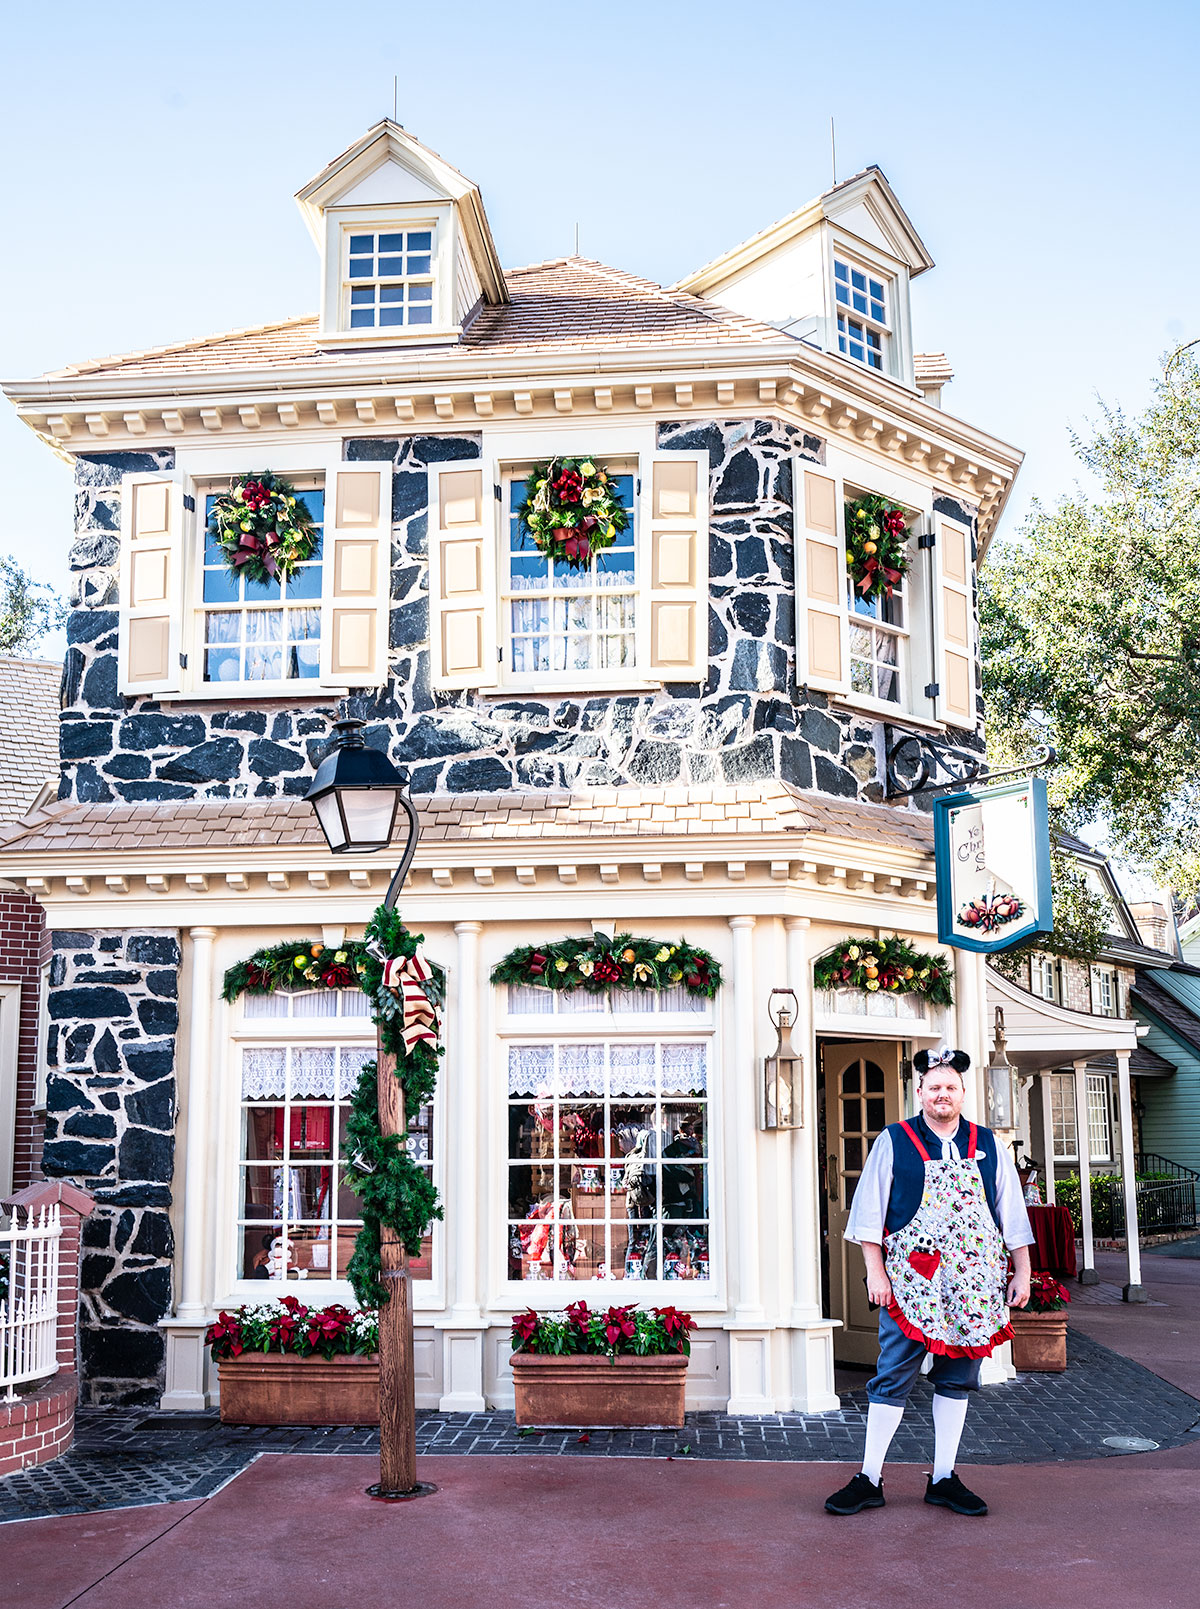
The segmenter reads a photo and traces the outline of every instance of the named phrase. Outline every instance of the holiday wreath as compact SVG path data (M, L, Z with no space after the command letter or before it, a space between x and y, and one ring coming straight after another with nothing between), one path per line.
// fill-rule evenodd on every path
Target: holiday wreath
M245 574L249 580L260 584L290 577L297 566L313 557L320 539L308 507L290 483L268 471L234 477L228 491L215 499L208 521L208 535L222 551L227 567L235 574Z
M857 591L865 598L890 597L909 568L907 518L903 509L878 495L865 495L845 505L845 520L847 569Z
M869 993L884 992L900 994L915 993L922 995L936 1005L949 1006L953 1001L952 989L953 975L944 955L923 954L898 937L873 940L846 938L816 961L814 972L815 987L820 990L854 989Z
M542 553L575 569L586 568L593 554L610 548L618 534L628 528L628 513L618 497L611 476L587 456L557 458L536 465L526 480L524 499L517 510L520 523Z
M615 988L663 990L682 986L688 993L711 999L722 981L720 967L712 955L681 940L677 945L623 934L610 937L599 932L590 939L569 939L514 949L493 968L492 983L545 987L559 992L580 989L593 993L605 993Z

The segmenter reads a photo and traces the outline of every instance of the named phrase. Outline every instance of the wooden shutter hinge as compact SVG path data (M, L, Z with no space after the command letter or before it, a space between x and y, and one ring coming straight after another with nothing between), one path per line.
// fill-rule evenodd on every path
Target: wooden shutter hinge
M183 506L186 512L193 513L196 511L196 502L193 496L185 493L183 497Z
M186 653L180 651L179 658L180 667L185 670L187 669L188 661L188 657Z
M925 698L934 699L940 695L940 683L933 682L925 686L924 692Z
M936 534L933 531L921 533L918 538L918 548L923 550L928 549L933 549L936 544Z
M493 489L495 500L499 503L502 499L502 489L500 483L494 483Z

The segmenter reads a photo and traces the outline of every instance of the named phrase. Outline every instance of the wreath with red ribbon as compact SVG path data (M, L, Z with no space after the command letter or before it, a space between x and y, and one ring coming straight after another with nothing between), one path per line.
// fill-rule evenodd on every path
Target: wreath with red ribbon
M268 471L233 478L229 491L216 498L208 519L209 538L221 549L227 566L233 574L245 574L250 581L262 584L289 578L298 566L314 557L319 539L309 508L290 483Z
M909 569L907 515L902 508L875 494L868 494L848 503L845 510L846 556L847 567L856 591L866 598L890 597Z
M517 510L519 520L541 553L574 569L585 569L594 555L612 546L618 534L628 528L628 513L617 494L612 477L589 456L556 458L536 465L526 480L524 499Z

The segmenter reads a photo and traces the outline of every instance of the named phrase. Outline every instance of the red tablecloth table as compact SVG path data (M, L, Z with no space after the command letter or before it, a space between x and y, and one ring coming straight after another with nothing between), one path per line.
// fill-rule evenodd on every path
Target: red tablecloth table
M1031 1248L1032 1269L1051 1272L1060 1278L1075 1278L1077 1271L1075 1232L1070 1213L1065 1206L1029 1205L1028 1212L1036 1243Z

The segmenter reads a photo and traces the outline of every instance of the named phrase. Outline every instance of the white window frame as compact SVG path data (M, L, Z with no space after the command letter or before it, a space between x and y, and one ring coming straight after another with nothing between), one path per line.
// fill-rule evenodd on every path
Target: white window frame
M1097 964L1091 967L1091 1001L1093 1014L1116 1019L1120 1014L1120 986L1118 969L1113 966Z
M1079 1163L1075 1095L1075 1077L1073 1073L1057 1072L1050 1075L1052 1111L1052 1127L1055 1163ZM1113 1162L1111 1103L1111 1081L1109 1075L1088 1072L1086 1076L1090 1166ZM1098 1149L1097 1134L1104 1149Z
M1029 957L1030 979L1029 992L1037 998L1060 1006L1064 1005L1064 982L1061 958L1045 952L1032 952Z
M894 319L889 315L894 299L894 281L886 272L835 242L832 255L832 331L834 352L860 368L885 377L894 371L892 348ZM848 275L858 272L869 280L875 279L882 287L883 320L878 320L871 311L861 312L839 301L837 269L844 266ZM880 362L878 367L842 349L842 340L850 341L849 332L844 338L838 324L841 317L862 325L864 350L869 350L867 331L878 336ZM853 297L852 280L846 289ZM867 301L873 301L868 288Z
M393 225L377 224L356 226L353 222L342 223L339 245L341 281L339 299L339 328L353 333L413 335L435 329L438 311L438 228L436 220L405 219L395 221ZM376 274L369 278L352 278L350 272L351 240L369 234L377 245L372 255L378 260L380 254L378 241L386 234L408 234L426 231L430 236L429 271L413 274ZM382 304L378 294L381 287L399 285L405 286L404 309L409 309L408 287L428 284L430 291L428 303L429 319L427 323L411 324L406 320L399 324L384 325L377 320ZM377 293L374 308L377 317L373 325L356 328L352 323L354 308L352 291L373 286ZM406 249L402 256L413 255Z
M497 1027L493 1077L497 1111L503 1115L496 1124L496 1182L488 1231L494 1307L515 1312L529 1306L554 1311L581 1297L593 1306L633 1300L642 1305L682 1304L692 1312L720 1311L725 1307L724 1240L725 1230L723 1156L719 1136L722 1131L723 1097L715 1001L706 1001L704 1010L677 1013L651 1012L570 1011L571 996L555 997L553 1013L534 1015L510 1011L508 985L494 986ZM703 1040L707 1043L707 1117L709 1213L709 1281L686 1281L650 1280L571 1280L519 1281L508 1278L510 1157L508 1153L509 1045L579 1042L589 1039L604 1043L654 1040L663 1043Z
M456 341L462 331L455 319L455 266L458 250L465 250L453 202L432 200L425 202L361 205L329 208L325 214L321 341L341 347L443 344ZM434 284L432 325L349 328L349 297L342 294L348 282L348 240L350 234L389 232L427 227L434 230L432 276Z

